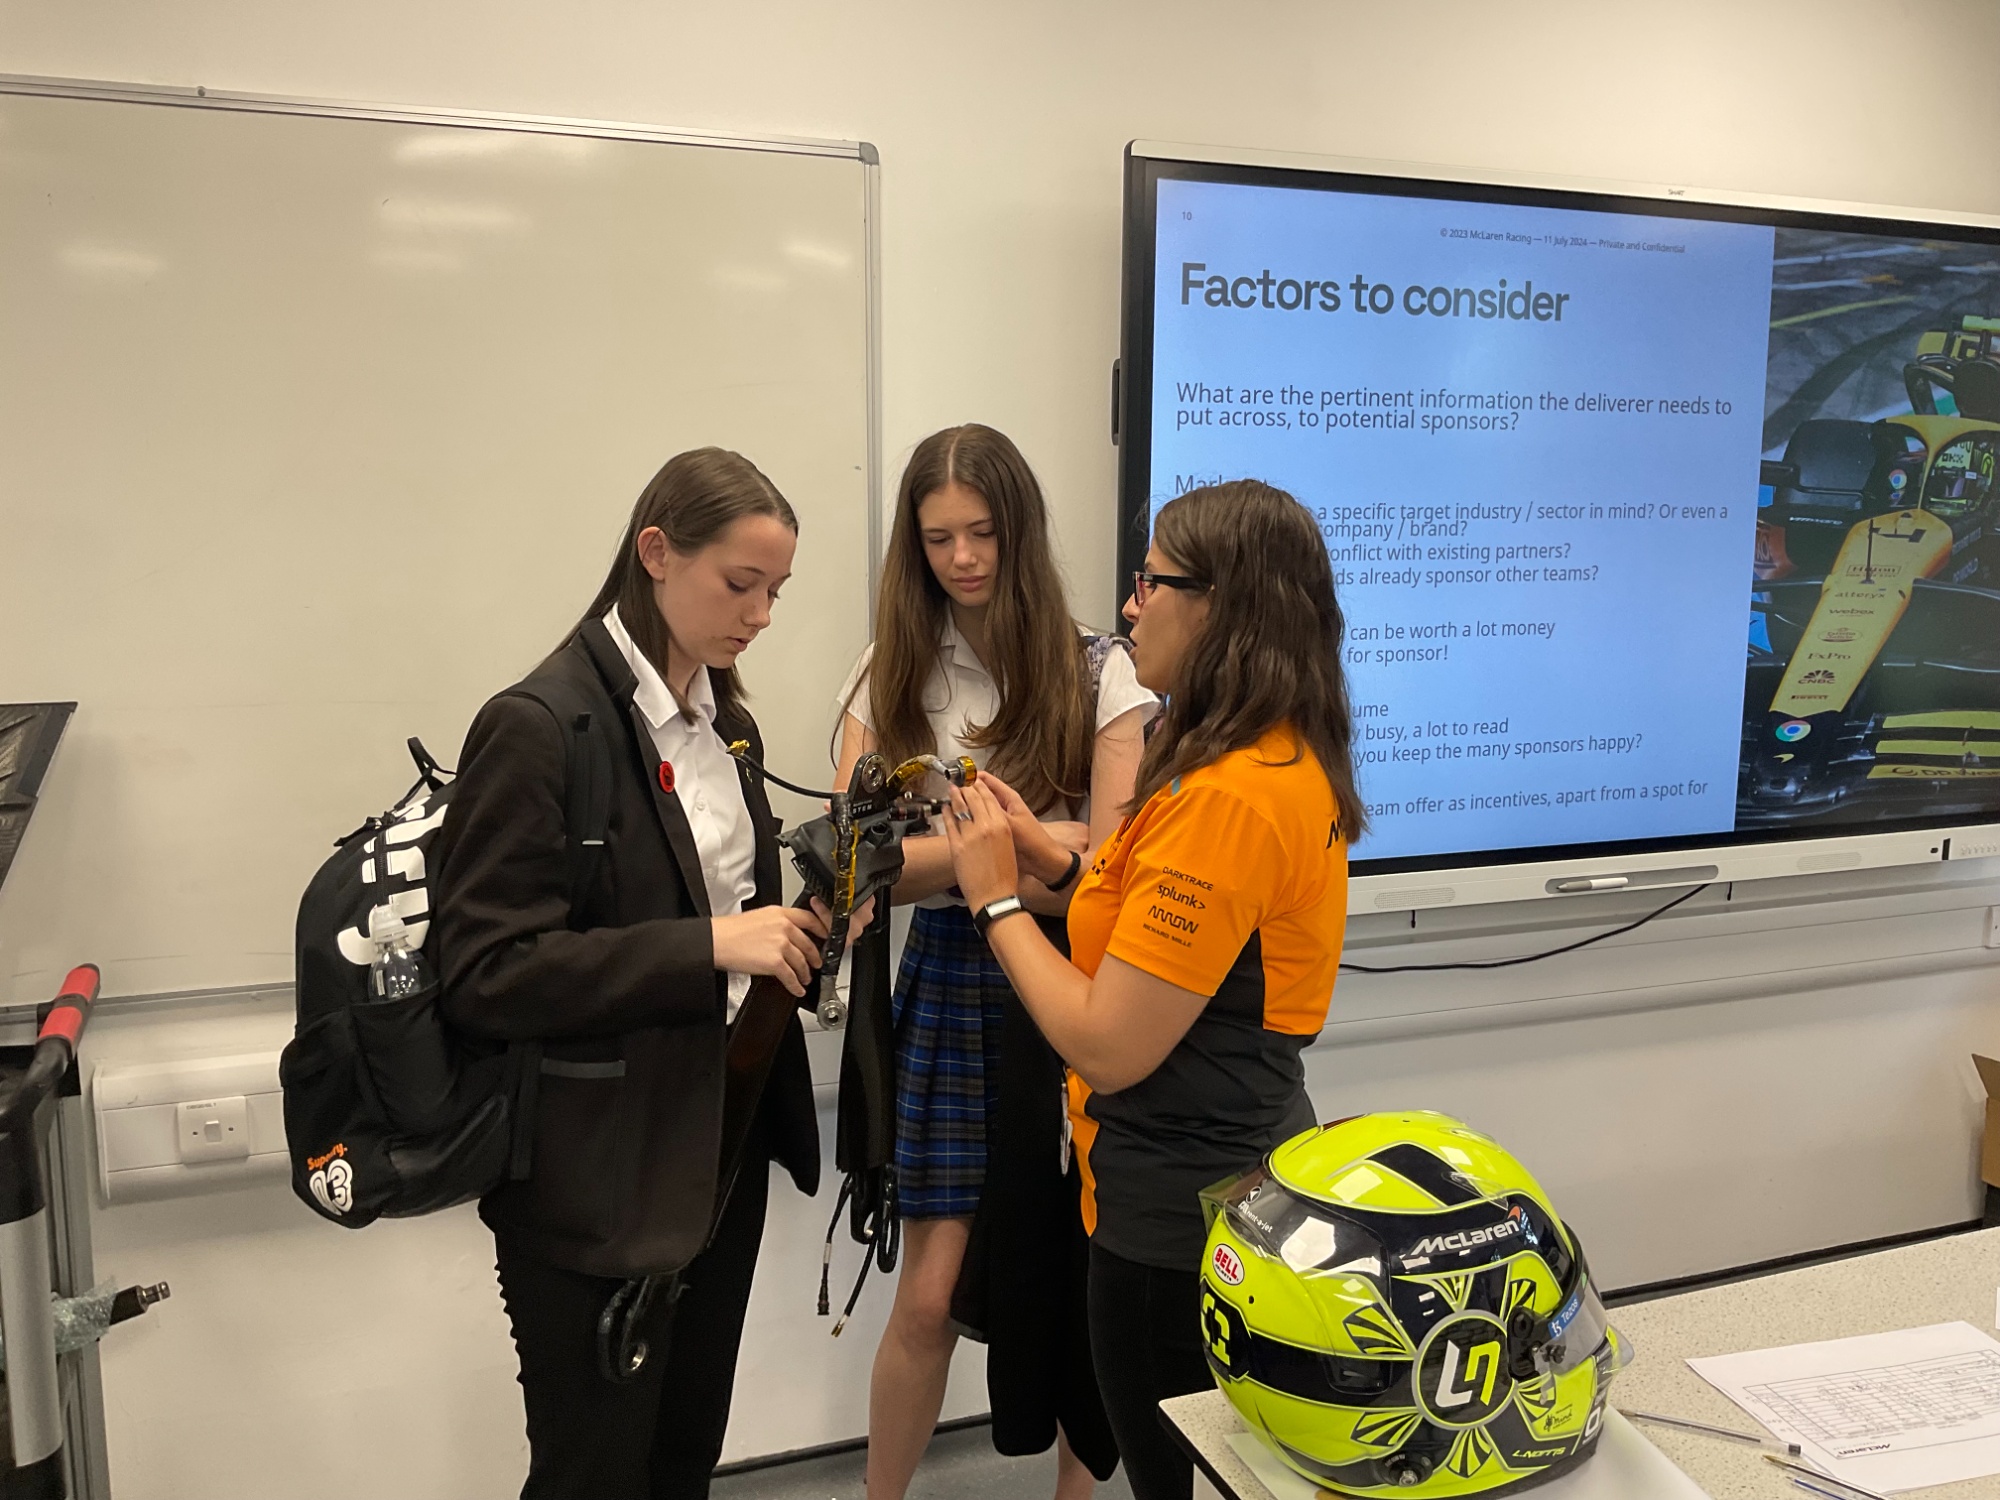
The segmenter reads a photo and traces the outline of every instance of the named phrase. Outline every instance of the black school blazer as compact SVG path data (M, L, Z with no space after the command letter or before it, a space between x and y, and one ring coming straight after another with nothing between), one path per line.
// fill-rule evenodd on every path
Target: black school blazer
M521 1250L558 1266L596 1275L628 1276L678 1270L701 1249L716 1202L724 1081L726 977L714 969L709 903L693 836L677 794L660 790L658 753L632 698L637 680L600 620L590 622L531 676L565 678L610 728L614 769L607 846L573 923L564 830L566 731L539 702L502 694L481 708L465 741L450 809L435 846L436 943L448 1020L470 1033L497 1041L541 1040L543 1049L529 1178L501 1186L481 1200L482 1218ZM765 1146L808 1196L817 1190L821 1152L802 1032L795 1014L773 1068L762 1109ZM756 906L781 900L778 829L761 785L743 773L743 795L756 831ZM715 725L726 740L747 739L761 762L762 742L753 720L739 708Z

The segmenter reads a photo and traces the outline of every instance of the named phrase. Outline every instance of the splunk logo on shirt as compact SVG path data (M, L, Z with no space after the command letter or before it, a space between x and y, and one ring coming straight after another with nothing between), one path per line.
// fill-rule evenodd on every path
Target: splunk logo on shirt
M1531 280L1511 286L1507 277L1488 287L1410 284L1399 289L1390 282L1374 282L1359 273L1344 283L1336 276L1313 278L1275 277L1267 266L1254 275L1212 270L1206 262L1184 261L1181 265L1180 305L1222 309L1337 312L1344 308L1356 314L1387 315L1400 310L1404 315L1493 320L1561 322L1572 293L1537 290Z

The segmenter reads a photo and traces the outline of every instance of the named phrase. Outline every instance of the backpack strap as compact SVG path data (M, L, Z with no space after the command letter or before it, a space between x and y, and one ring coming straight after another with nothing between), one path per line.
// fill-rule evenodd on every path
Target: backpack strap
M509 692L536 702L551 714L565 734L565 846L569 864L570 918L573 927L581 918L581 911L604 853L608 831L613 771L608 732L579 690L559 678L530 679Z
M1120 651L1130 654L1131 644L1128 638L1115 634L1085 633L1084 638L1092 714L1095 715L1098 696L1101 689L1103 671L1113 652Z
M552 716L565 735L564 825L572 928L577 927L605 850L608 834L613 772L609 735L600 717L577 688L558 678L547 677L520 684L509 693L537 702ZM508 1061L514 1125L508 1176L517 1182L531 1175L533 1134L543 1049L539 1039L509 1044Z

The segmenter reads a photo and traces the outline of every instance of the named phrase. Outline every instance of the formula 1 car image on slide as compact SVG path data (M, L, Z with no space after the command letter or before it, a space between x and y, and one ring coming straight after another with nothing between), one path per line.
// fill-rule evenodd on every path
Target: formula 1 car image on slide
M2000 365L1925 346L1948 335L1927 335L1907 373L1913 413L1873 422L1807 420L1794 429L1783 462L1764 466L1775 496L1759 529L1753 609L1762 620L1748 665L1739 824L1799 822L1837 813L1849 821L1864 802L1892 817L1921 805L1927 815L1953 815L1986 810L2000 775Z

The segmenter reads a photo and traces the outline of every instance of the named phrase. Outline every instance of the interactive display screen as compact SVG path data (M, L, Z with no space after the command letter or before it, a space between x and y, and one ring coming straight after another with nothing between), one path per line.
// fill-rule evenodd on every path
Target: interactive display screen
M1128 175L1120 571L1138 567L1151 514L1179 492L1223 478L1258 477L1290 491L1318 515L1344 610L1361 791L1374 825L1355 857L1377 871L1983 821L2000 809L2000 234L1978 229L1420 180L1133 159Z

